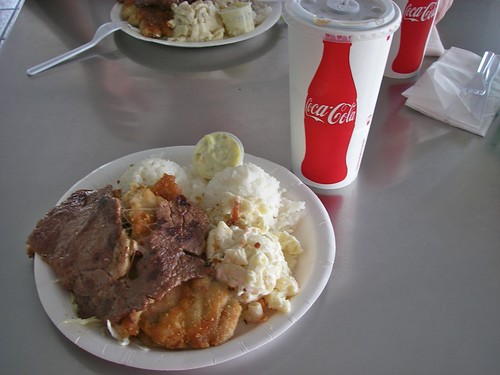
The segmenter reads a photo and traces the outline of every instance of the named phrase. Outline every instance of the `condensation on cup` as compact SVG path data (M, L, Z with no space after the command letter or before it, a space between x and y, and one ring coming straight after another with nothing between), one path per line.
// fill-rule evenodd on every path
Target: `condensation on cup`
M425 54L425 50L431 34L432 27L434 24L439 4L439 0L394 0L396 4L400 9L402 14L402 21L400 29L395 33L393 43L391 47L384 75L393 78L409 78L417 75L421 67Z
M322 189L334 189L346 186L353 182L358 174L374 111L393 35L402 21L400 11L391 0L288 0L284 8L284 18L288 25L289 41L289 62L292 170L303 182L312 187Z

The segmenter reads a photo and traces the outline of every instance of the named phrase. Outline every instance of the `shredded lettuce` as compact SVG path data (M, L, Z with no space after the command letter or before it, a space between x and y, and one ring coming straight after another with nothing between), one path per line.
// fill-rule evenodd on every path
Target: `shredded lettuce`
M112 337L118 341L120 345L125 346L129 345L130 344L130 340L127 338L122 338L113 327L110 321L108 320L107 319L106 323L108 330Z
M86 318L73 318L65 320L64 323L72 323L79 324L83 326L102 326L102 323L97 317L93 316L94 317Z

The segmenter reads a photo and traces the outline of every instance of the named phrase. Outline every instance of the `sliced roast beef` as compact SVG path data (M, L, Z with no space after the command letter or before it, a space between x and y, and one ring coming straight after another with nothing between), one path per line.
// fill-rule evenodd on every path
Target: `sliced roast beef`
M123 243L120 207L120 201L112 196L112 190L111 185L98 190L80 190L75 192L60 205L52 209L38 224L27 240L27 253L31 258L36 253L54 269L65 289L72 289L73 283L80 273L96 269L112 272L111 267L115 264L114 260L118 257L115 252L122 253L122 247L128 245Z
M96 316L102 320L116 323L133 313L140 311L182 282L208 274L211 270L199 256L203 254L208 230L208 221L205 212L190 203L182 196L161 204L157 211L158 222L156 228L142 245L129 239L122 227L120 201L113 197L111 185L95 191L77 191L61 204L53 209L39 223L27 240L27 252L29 256L40 255L55 271L64 287L74 293L78 307L78 315L83 318Z
M205 212L196 206L192 205L183 195L179 195L171 201L166 201L160 204L156 213L157 221L157 225L161 231L169 234L169 236L161 236L161 241L175 241L176 245L185 252L196 255L200 255L204 253L205 249L205 239L209 223L208 218Z
M97 316L103 320L109 320L112 324L117 323L127 316L143 309L151 303L162 298L164 294L183 282L191 279L207 275L212 270L203 259L184 253L167 232L156 230L151 235L151 241L149 246L139 247L134 265L127 276L118 280L104 277L95 278L92 274L82 274L74 289L77 304L79 308L78 313L81 317Z

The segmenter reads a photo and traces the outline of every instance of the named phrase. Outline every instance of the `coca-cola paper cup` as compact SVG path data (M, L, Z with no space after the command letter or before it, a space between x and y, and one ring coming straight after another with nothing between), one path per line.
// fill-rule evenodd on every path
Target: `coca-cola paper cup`
M393 78L408 78L417 75L422 64L425 55L425 51L435 19L439 4L439 0L393 0L400 9L402 14L402 21L401 26L394 35L394 39L389 54L384 75Z
M292 171L309 186L322 189L332 189L344 187L356 179L367 139L393 35L401 23L401 11L389 0L288 0L284 8L284 18L288 25L289 45Z

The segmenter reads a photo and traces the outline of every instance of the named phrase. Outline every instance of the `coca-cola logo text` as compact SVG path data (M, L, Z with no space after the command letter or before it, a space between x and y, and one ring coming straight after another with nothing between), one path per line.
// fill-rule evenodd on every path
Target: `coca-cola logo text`
M403 20L408 20L414 22L423 22L431 20L435 17L438 7L437 2L432 2L425 6L415 6L411 3L408 3L404 11Z
M314 103L312 98L308 98L305 105L305 116L312 118L317 122L326 123L332 125L338 124L341 125L346 123L355 121L356 115L356 101L351 104L345 103L340 103L335 106Z

